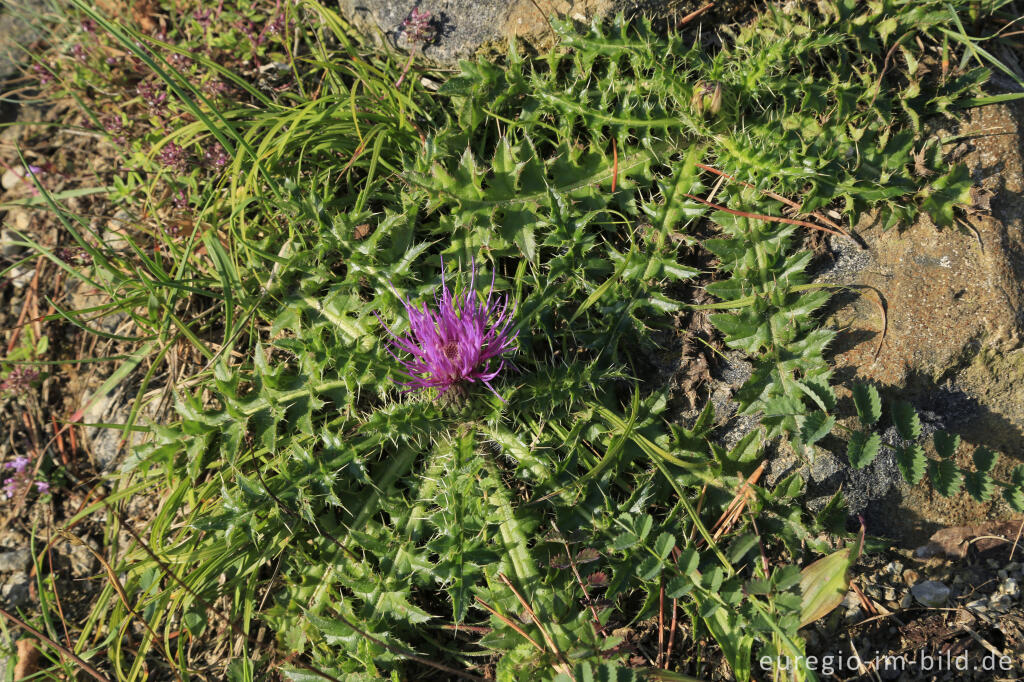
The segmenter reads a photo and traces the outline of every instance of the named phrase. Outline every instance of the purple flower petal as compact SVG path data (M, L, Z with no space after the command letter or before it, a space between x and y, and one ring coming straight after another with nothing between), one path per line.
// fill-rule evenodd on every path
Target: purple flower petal
M391 338L391 349L411 356L404 359L389 350L405 371L407 381L399 382L409 390L436 388L441 396L451 389L479 381L498 396L490 382L498 376L505 364L505 360L495 363L500 357L515 350L518 331L512 331L512 318L515 311L507 296L494 295L493 283L482 305L475 293L475 261L472 267L470 286L463 292L453 292L446 286L443 261L441 296L434 296L435 310L428 309L426 302L417 307L395 292L406 309L410 332L400 337L381 319L382 325Z

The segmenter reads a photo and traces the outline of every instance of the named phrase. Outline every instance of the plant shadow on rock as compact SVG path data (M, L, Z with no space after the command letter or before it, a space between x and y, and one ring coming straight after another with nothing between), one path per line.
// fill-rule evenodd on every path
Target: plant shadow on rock
M883 409L882 442L886 445L872 463L862 469L852 467L844 454L845 444L833 435L821 443L827 451L818 453L813 462L806 464L790 459L773 462L772 479L777 479L799 467L807 480L807 505L813 511L819 511L840 491L849 513L847 525L852 532L858 525L857 515L863 516L869 534L891 538L904 546L922 545L936 531L945 527L971 524L978 520L1011 515L1010 509L998 495L985 503L978 503L962 491L951 497L943 497L926 481L914 486L908 485L900 474L892 448L905 444L890 421L888 407ZM897 394L913 403L921 418L923 439L926 444L940 430L961 435L966 446L956 456L957 464L970 468L970 453L975 447L985 446L1002 454L994 469L994 478L1008 480L1010 471L1024 460L1024 429L950 382L938 384L918 372L910 377L908 383L915 391ZM840 414L853 411L846 400L840 403ZM890 390L883 393L889 403L897 397ZM852 382L852 374L840 381Z

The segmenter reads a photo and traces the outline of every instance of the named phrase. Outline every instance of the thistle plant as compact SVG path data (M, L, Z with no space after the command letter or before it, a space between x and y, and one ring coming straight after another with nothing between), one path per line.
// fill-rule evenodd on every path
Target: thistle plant
M501 357L513 351L518 332L510 329L515 308L507 296L493 296L493 278L486 300L481 304L475 293L475 262L471 269L470 286L463 292L451 291L444 281L444 270L442 262L442 291L439 299L435 297L436 310L430 310L425 302L417 307L397 293L405 308L409 320L410 334L399 336L381 320L391 338L391 348L412 356L404 360L395 356L404 369L409 381L400 382L410 390L435 388L441 396L452 390L462 394L470 383L480 382L497 395L491 383L505 367L505 361Z

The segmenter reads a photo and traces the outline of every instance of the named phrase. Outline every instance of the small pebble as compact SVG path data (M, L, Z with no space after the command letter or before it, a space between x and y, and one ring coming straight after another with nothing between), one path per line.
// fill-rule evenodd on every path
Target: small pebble
M18 608L27 604L30 597L30 580L25 572L18 572L11 576L10 580L5 583L0 589L0 593L9 608Z
M909 586L913 585L919 582L920 576L918 572L912 569L907 569L903 574L903 579L905 584Z
M988 597L982 597L965 604L968 609L979 611L983 611L987 608L988 604Z
M915 585L910 589L915 599L924 606L936 608L943 606L946 602L950 595L950 588L938 581L930 580Z
M31 560L30 550L26 549L15 550L0 552L0 572L11 572L22 571L27 570Z
M902 599L900 603L900 607L904 609L910 608L913 604L914 600L914 596L911 592L907 592Z
M1003 594L995 595L990 599L989 605L992 610L1002 613L1009 611L1013 606L1013 600L1009 595Z

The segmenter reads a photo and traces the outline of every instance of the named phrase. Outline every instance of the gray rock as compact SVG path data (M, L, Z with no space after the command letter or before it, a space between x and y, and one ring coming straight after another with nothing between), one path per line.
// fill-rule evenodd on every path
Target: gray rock
M0 595L9 608L16 608L24 606L29 602L30 596L30 588L31 580L27 574L23 572L19 572L12 575L0 588Z
M11 260L16 259L27 251L26 247L18 243L22 241L14 230L4 227L0 232L0 252L5 257ZM8 212L5 218L5 224L10 224L15 226L18 230L25 231L19 224L22 220L18 214L17 207L12 207ZM27 211L19 211L27 216Z
M0 572L9 573L27 570L31 562L31 554L28 549L9 550L0 553Z
M1020 596L1020 587L1018 581L1013 578L1007 578L1000 586L1000 592L1013 598L1016 598Z
M39 17L43 15L47 3L40 0L19 0L12 2L6 2L0 5L0 82L18 75L19 63L25 60L26 54L22 47L38 38L41 34L41 23L30 21L29 17Z
M936 608L943 606L947 601L950 595L951 589L944 584L938 581L929 580L913 586L911 590L914 597L918 602L927 607Z
M984 612L988 609L988 605L989 601L987 597L983 597L967 603L965 606L970 610L977 612Z
M504 54L510 41L541 50L555 44L555 34L549 23L550 17L560 17L584 24L623 11L627 14L641 13L656 18L681 17L703 4L695 0L669 1L663 0L511 0L344 0L340 0L342 13L358 28L378 42L406 51L419 54L428 61L447 64L470 58L480 50ZM700 17L710 25L750 12L751 2L719 2L711 12ZM402 27L414 8L419 12L430 13L426 41L416 40L415 33Z
M834 284L853 284L873 289L884 301L887 322L884 343L880 344L881 318L875 295L840 294L833 301L829 321L839 332L831 347L838 382L863 381L877 385L887 397L909 399L921 413L925 443L938 428L961 435L966 448L981 444L1004 454L993 476L1007 478L1009 463L1021 456L1024 439L1024 362L1018 349L1024 339L1024 262L1024 106L1014 104L969 110L958 132L1000 129L1005 135L965 143L963 161L971 171L978 194L970 214L971 230L939 229L924 215L913 225L881 231L877 217L865 216L856 229L869 248L864 250L844 239L829 241L835 261L815 274L818 281ZM966 525L1009 515L1009 509L997 501L983 504L935 495L928 480L914 487L905 485L892 455L881 454L868 468L853 472L843 456L814 462L807 491L814 510L841 489L852 514L863 513L869 533L896 539L905 545L918 545L940 528ZM889 445L902 445L891 428L882 438Z
M341 0L341 11L358 27L378 41L399 49L421 51L422 56L431 61L451 64L470 57L484 44L501 42L502 35L520 35L540 33L541 25L546 26L546 19L528 2L502 2L498 0L446 0L430 1L404 0L397 2L390 0ZM410 41L409 31L403 30L403 24L414 8L421 12L429 13L429 30L431 35L424 44L416 44ZM610 7L611 3L605 0L602 4Z
M913 604L914 600L914 597L912 593L908 591L903 597L900 602L900 607L904 609L910 608Z
M86 577L92 573L96 566L96 558L88 547L78 542L66 543L59 547L61 553L67 557L70 563L71 575L76 578ZM85 542L94 549L98 549L97 544L88 538Z
M989 607L990 609L999 613L1005 613L1011 610L1014 606L1014 602L1013 598L1006 594L998 594L991 597L989 601Z

